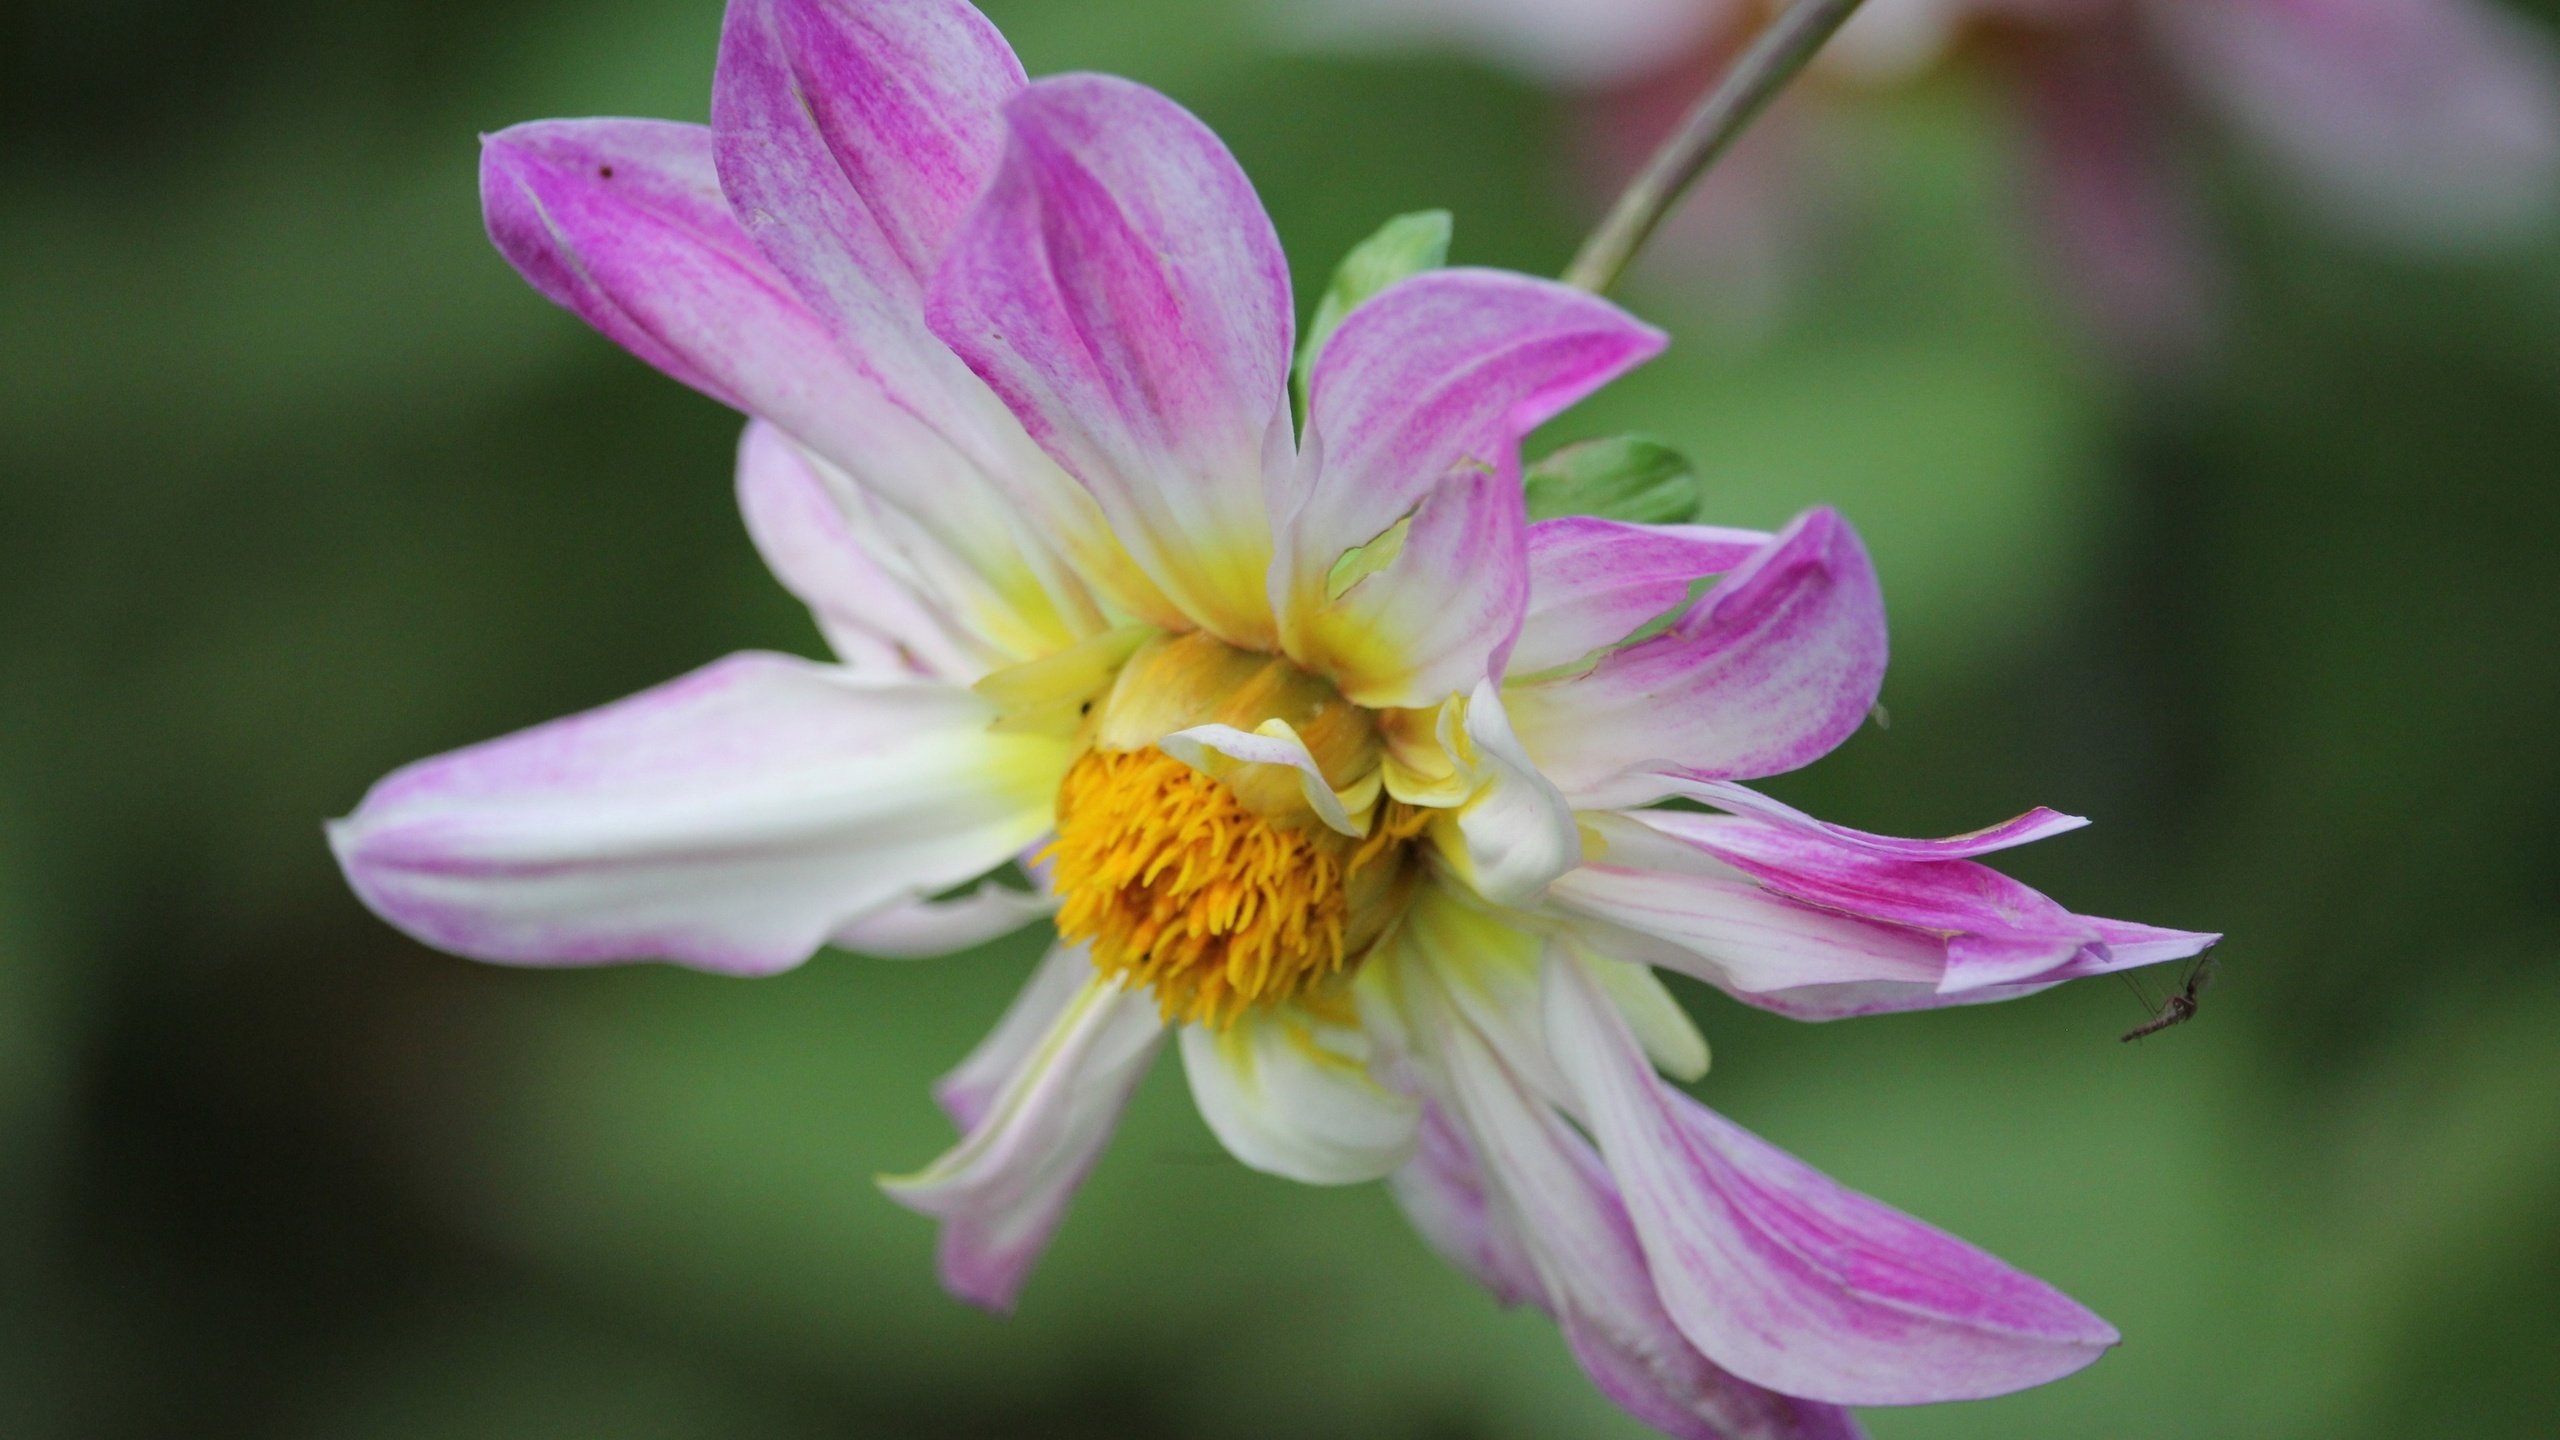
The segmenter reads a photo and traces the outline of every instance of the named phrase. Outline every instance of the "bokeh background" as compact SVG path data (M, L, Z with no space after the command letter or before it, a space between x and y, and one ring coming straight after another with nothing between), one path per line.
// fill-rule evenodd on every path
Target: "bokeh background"
M478 232L474 133L546 114L703 115L718 18L715 0L103 0L0 15L0 1434L16 1437L1413 1437L1418 1440L1637 1434L1581 1380L1543 1318L1504 1311L1425 1253L1376 1187L1313 1192L1223 1160L1168 1066L1155 1076L1013 1320L991 1320L935 1291L929 1227L871 1187L948 1142L924 1087L987 1026L1037 950L1036 934L928 966L836 956L752 985L663 969L517 974L429 954L370 918L339 885L317 828L395 763L618 696L741 646L817 651L814 630L760 570L729 502L736 417L652 374L526 291ZM2344 245L2203 137L2227 280L2219 354L2175 384L2130 380L2089 343L2022 225L2005 112L1958 76L1863 105L1860 202L1778 315L1741 336L1663 275L1630 299L1679 335L1673 353L1557 430L1650 429L1699 457L1718 521L1767 525L1817 500L1843 505L1876 551L1898 628L1889 717L1780 793L1872 829L1946 834L2045 802L2101 821L2010 866L2079 908L2232 934L2199 1021L2137 1046L2117 1043L2142 1007L2110 982L1989 1009L1798 1027L1684 987L1718 1050L1709 1101L1827 1169L2057 1281L2123 1327L2123 1349L2075 1379L2007 1401L1869 1416L1878 1437L2518 1437L2560 1435L2560 562L2560 242L2422 267ZM1245 6L1197 0L993 0L1030 69L1109 68L1166 88L1225 134L1259 184L1311 295L1342 250L1397 210L1450 207L1461 260L1553 273L1584 223L1565 101L1457 61L1299 54Z

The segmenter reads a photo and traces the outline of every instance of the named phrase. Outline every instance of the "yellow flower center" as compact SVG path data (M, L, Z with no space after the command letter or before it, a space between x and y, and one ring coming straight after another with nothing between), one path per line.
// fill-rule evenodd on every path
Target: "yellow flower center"
M1360 837L1325 826L1299 797L1294 774L1244 773L1214 779L1153 746L1174 729L1214 722L1249 730L1270 719L1288 722L1338 789L1375 773L1377 743L1370 717L1283 660L1242 652L1196 634L1156 643L1129 662L1096 718L1092 747L1072 764L1057 796L1057 839L1045 853L1062 902L1057 924L1064 939L1088 942L1098 970L1154 989L1166 1019L1224 1027L1251 1007L1324 997L1339 986L1402 907L1412 880L1411 840L1425 827L1429 813L1380 796Z

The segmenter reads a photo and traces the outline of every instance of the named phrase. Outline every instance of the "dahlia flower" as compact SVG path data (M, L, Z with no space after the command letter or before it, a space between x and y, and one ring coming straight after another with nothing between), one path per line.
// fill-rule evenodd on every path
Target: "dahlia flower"
M2222 126L2258 155L2282 184L2348 234L2417 254L2477 250L2545 230L2560 204L2560 63L2543 33L2488 0L1867 0L1816 64L1817 84L1717 174L1692 212L1690 254L1742 291L1766 290L1805 222L1806 133L1820 120L1819 102L1961 66L1990 79L2023 117L2043 227L2079 301L2110 338L2137 355L2175 354L2206 326L2213 268L2185 177L2184 131ZM1621 161L1640 152L1696 90L1697 74L1743 43L1779 5L1759 0L1324 0L1287 8L1289 22L1334 42L1457 46L1592 99L1593 145Z
M1876 699L1887 648L1875 575L1849 526L1819 510L1774 533L1525 514L1522 435L1661 347L1660 334L1594 296L1517 274L1438 268L1386 287L1319 340L1301 430L1290 403L1294 306L1271 223L1229 152L1173 101L1126 80L1078 74L1029 83L997 31L960 0L735 0L726 19L709 128L635 120L540 121L488 137L483 190L491 236L534 286L666 373L748 413L737 484L752 537L834 646L833 663L742 653L639 696L398 771L330 832L351 885L379 915L426 942L496 963L561 966L657 958L736 976L787 970L828 944L899 956L961 948L1054 913L1059 940L985 1042L937 1087L960 1140L889 1193L939 1222L942 1277L965 1300L1009 1308L1151 1058L1172 1041L1208 1127L1247 1166L1317 1185L1385 1179L1427 1240L1505 1299L1550 1311L1594 1381L1635 1415L1682 1437L1854 1435L1845 1406L1986 1397L2076 1371L2117 1338L2093 1313L1960 1241L1834 1184L1666 1083L1703 1074L1708 1050L1656 967L1806 1019L1979 1002L2195 952L2209 937L2077 916L1976 861L2080 822L2044 811L1952 841L1893 840L1818 822L1739 783L1808 763L1850 734Z

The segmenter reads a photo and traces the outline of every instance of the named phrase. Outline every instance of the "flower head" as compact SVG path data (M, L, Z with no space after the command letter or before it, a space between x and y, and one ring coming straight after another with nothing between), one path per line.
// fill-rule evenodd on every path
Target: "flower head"
M1677 969L1780 1012L1819 1017L1980 1001L2194 951L2210 938L2076 917L1973 858L2078 823L2044 812L1957 841L1896 841L1820 824L1739 785L1823 755L1862 722L1886 660L1880 595L1855 533L1822 510L1775 534L1577 518L1528 523L1517 450L1524 433L1660 348L1659 334L1595 297L1515 274L1449 269L1405 279L1359 307L1320 345L1301 433L1289 399L1294 309L1273 229L1242 172L1209 130L1160 94L1100 75L1027 82L996 31L960 0L736 0L727 18L709 129L632 120L541 122L489 138L483 175L491 235L533 284L672 376L749 412L738 483L750 533L838 650L836 664L742 654L635 698L399 771L330 832L352 885L385 918L431 943L496 962L555 965L657 958L740 975L788 969L828 942L895 955L959 948L1055 910L1061 940L986 1042L937 1087L962 1140L890 1193L941 1222L944 1280L969 1300L1009 1307L1153 1054L1173 1036L1204 1118L1245 1164L1315 1184L1387 1179L1427 1239L1506 1298L1553 1312L1591 1376L1627 1409L1679 1436L1851 1435L1844 1406L1991 1395L2078 1369L2116 1338L2093 1314L1975 1249L1828 1182L1663 1082L1704 1071L1705 1044L1650 967ZM1018 859L1040 885L949 891ZM1723 813L1646 809L1681 796Z

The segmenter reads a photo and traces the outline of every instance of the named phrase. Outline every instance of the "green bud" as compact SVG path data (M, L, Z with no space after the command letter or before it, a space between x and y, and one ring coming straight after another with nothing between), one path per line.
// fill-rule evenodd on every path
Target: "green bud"
M1300 415L1304 415L1311 376L1323 346L1357 306L1402 279L1445 265L1453 230L1452 216L1445 210L1413 212L1394 218L1344 256L1317 307L1298 351L1293 380Z
M1534 466L1526 476L1526 504L1531 522L1576 515L1647 524L1693 523L1703 500L1703 487L1689 459L1666 444L1637 435L1582 441L1558 450Z

